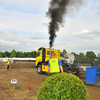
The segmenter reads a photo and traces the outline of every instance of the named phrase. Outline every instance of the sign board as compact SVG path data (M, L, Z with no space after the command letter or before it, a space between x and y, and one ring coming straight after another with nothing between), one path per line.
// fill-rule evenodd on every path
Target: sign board
M17 79L12 79L11 82L12 84L16 84L17 83Z
M64 58L66 59L63 59L67 61L67 63L69 63L73 64L74 60L74 55L73 54L69 54L65 53Z

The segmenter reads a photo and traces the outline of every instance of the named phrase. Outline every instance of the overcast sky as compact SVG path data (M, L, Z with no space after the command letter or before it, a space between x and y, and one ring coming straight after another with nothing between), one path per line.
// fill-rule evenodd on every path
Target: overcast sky
M36 50L36 52L38 48L41 47L49 48L49 40L48 27L50 19L49 20L46 16L46 13L48 10L50 0L0 0L0 51L4 52L7 51L11 52L12 49L15 49L16 51L29 52ZM69 7L68 12L70 13L65 16L65 22L63 27L60 27L59 31L56 33L57 35L52 48L59 49L62 51L64 48L69 53L74 52L78 54L81 52L85 53L84 54L88 51L93 51L97 54L100 53L100 0L85 0L83 1L87 1L77 9L73 11L71 11Z

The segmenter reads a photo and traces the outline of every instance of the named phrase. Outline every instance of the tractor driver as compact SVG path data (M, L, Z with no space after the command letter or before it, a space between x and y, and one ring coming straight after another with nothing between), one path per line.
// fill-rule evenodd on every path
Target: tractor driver
M56 53L52 53L52 60L51 58L48 62L48 71L49 75L56 74L56 73L60 73L60 69L62 73L63 71L63 69L61 61L57 58L56 57Z

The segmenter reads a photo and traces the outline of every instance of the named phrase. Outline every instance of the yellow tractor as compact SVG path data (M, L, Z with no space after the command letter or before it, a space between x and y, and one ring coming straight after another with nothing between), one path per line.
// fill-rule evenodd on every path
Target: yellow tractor
M37 68L37 72L40 74L42 74L44 72L48 73L48 62L50 58L50 52L51 52L51 55L54 51L56 54L56 56L59 60L60 58L60 50L55 49L51 49L51 51L50 50L50 48L44 48L42 47L38 49L38 56L36 58L36 62L35 67Z
M60 59L60 50L54 49L49 50L51 49L49 48L44 48L42 47L38 49L38 54L36 58L36 62L35 66L37 69L38 74L42 74L44 72L48 73L48 62L50 58L50 52L52 54L54 51L56 54L56 58ZM80 76L81 75L81 71L80 71L78 66L73 64L68 63L64 60L61 60L64 73L65 72L75 74L75 75Z

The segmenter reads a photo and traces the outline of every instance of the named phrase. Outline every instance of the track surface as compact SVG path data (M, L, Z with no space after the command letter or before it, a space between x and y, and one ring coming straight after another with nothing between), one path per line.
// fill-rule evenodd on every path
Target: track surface
M37 69L11 69L8 71L5 69L0 69L0 78L2 77L4 77L3 81L9 81L10 83L11 79L17 79L18 83L16 84L22 85L27 87L27 83L29 82L30 87L31 91L35 92L31 95L33 96L37 96L35 95L37 94L41 84L44 82L47 77L49 77L49 76L45 74L41 74L41 75L37 73ZM98 87L86 85L87 90L89 93L89 99L92 100L100 100L100 87ZM81 77L83 78L79 78L85 83L85 76ZM0 85L0 93L1 95L3 88L2 90L2 85ZM0 82L2 82L1 79L0 80Z

